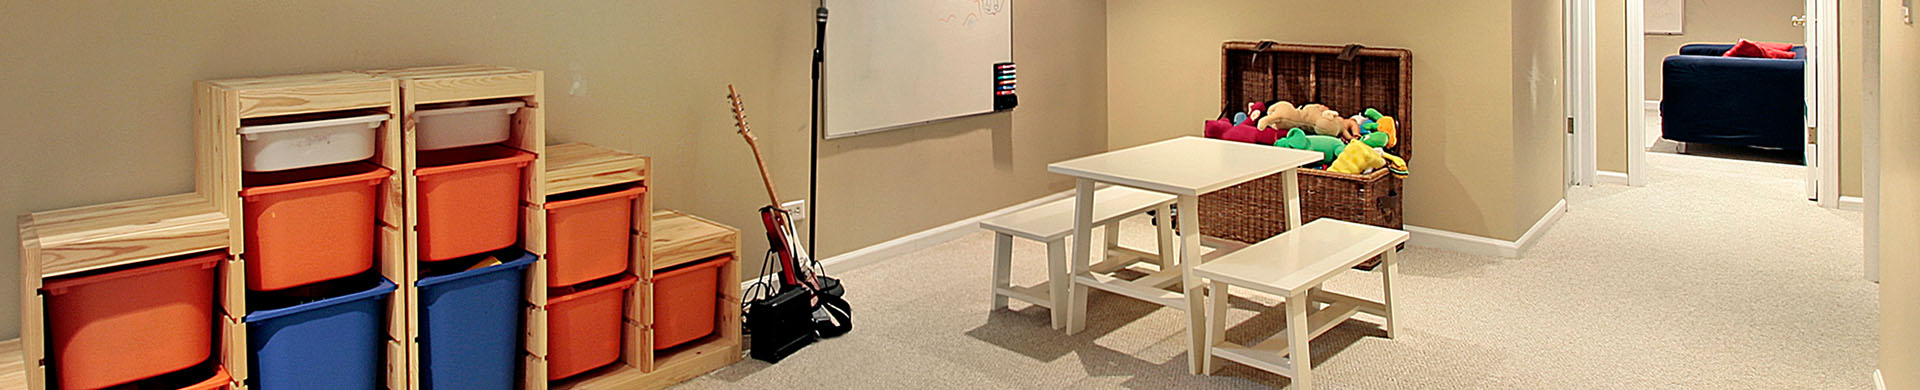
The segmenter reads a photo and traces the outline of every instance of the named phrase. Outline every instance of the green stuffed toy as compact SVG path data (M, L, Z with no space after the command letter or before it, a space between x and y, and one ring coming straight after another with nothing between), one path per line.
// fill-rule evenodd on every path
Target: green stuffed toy
M1321 152L1323 156L1322 164L1330 164L1336 161L1342 152L1343 146L1339 138L1330 136L1318 135L1309 135L1300 128L1291 128L1286 136L1276 141L1273 145L1287 148Z

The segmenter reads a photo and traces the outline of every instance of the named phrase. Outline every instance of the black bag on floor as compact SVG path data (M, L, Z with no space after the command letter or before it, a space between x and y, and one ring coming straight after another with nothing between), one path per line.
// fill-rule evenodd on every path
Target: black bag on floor
M748 305L745 321L747 330L752 336L751 357L774 364L814 342L817 336L812 319L814 310L811 304L813 296L807 289L791 288L766 298L752 301Z
M843 297L845 292L843 285L837 279L824 276L818 276L819 291L815 294L817 301L811 318L815 330L820 338L834 338L848 333L852 328L851 318L852 312L850 305Z

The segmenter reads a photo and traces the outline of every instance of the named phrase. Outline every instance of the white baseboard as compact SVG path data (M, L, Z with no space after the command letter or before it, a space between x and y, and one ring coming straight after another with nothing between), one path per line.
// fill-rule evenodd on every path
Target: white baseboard
M1844 210L1859 211L1864 211L1864 199L1859 197L1845 196L1841 196L1838 200L1837 208Z
M1628 174L1620 172L1604 171L1598 171L1596 174L1596 181L1603 184L1629 185Z
M819 260L829 274L839 274L877 263L886 259L927 248L959 238L977 231L979 223L983 220L1073 196L1073 189L1048 195L1033 200L1010 206L866 247L842 254ZM741 282L742 290L746 289L760 280L756 279ZM771 274L761 278L771 278Z
M1517 240L1509 241L1437 229L1406 225L1405 230L1412 234L1407 244L1411 246L1449 250L1468 254L1516 258L1522 256L1532 245L1539 235L1558 221L1566 209L1566 201L1563 199L1551 208Z

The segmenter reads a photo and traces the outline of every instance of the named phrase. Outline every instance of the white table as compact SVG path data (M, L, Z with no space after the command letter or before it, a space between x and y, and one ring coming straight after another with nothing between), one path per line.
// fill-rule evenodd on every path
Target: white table
M1297 181L1297 167L1322 160L1322 153L1188 136L1050 164L1048 171L1076 177L1076 203L1072 275L1073 283L1068 311L1067 333L1072 334L1084 330L1087 289L1091 287L1188 311L1190 348L1189 371L1198 374L1202 368L1201 354L1207 347L1204 332L1193 331L1206 328L1205 312L1187 307L1202 307L1204 296L1197 291L1203 287L1187 270L1200 262L1201 235L1198 230L1198 199L1201 195L1283 171L1288 229L1300 226L1300 210ZM1165 269L1138 280L1128 281L1090 273L1090 236L1093 225L1093 197L1096 181L1171 194L1178 197L1179 267ZM1181 283L1180 294L1160 289L1176 280Z

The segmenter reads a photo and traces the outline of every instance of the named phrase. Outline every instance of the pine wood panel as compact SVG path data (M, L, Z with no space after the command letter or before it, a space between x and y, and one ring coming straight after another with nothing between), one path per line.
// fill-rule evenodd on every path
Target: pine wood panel
M581 143L570 143L547 147L546 195L560 194L579 190L626 183L645 181L649 163L646 158L594 145Z
M227 248L229 241L228 218L195 194L178 195L35 213L26 216L32 221L23 222L22 241L35 240L40 268L22 274L51 277L191 253Z
M391 105L393 85L391 79L353 72L334 72L328 73L215 80L203 82L208 87L231 91L234 106L222 106L222 109L231 109L240 119L367 108L377 108Z
M652 245L653 257L650 267L653 271L714 256L736 252L739 245L739 230L698 217L671 210L662 210L654 214L652 224L654 238Z
M27 367L22 357L23 351L21 338L12 340L0 341L0 388L13 389L29 388L27 377Z

